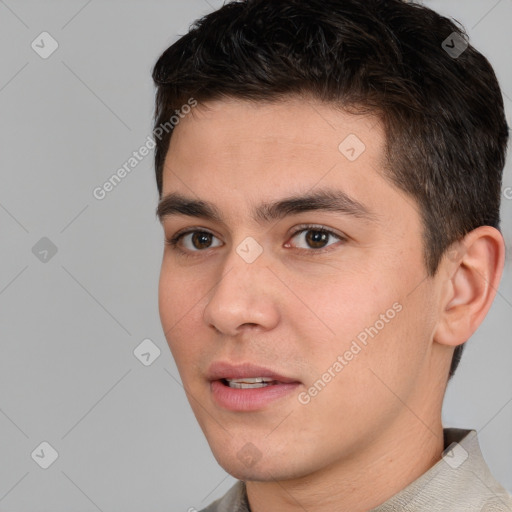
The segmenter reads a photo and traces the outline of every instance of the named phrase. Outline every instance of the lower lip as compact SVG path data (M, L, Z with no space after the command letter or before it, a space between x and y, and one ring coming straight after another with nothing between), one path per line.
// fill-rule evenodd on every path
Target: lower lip
M233 411L255 411L263 408L267 405L289 394L296 389L300 384L296 382L294 383L283 383L252 389L246 389L232 388L224 384L219 380L211 381L211 389L213 397L217 404L226 409Z

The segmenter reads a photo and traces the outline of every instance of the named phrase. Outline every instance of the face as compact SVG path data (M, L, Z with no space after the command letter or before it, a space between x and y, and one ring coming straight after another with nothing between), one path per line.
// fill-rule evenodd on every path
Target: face
M428 277L423 260L422 225L416 203L384 178L384 135L381 124L374 117L350 115L321 102L296 98L285 101L257 104L232 99L200 105L175 128L165 163L160 212L166 239L176 242L165 244L159 287L159 308L162 325L191 406L218 462L232 475L243 480L268 480L296 478L315 473L364 451L384 432L408 431L418 419L430 416L434 400L430 356L436 320L436 282Z

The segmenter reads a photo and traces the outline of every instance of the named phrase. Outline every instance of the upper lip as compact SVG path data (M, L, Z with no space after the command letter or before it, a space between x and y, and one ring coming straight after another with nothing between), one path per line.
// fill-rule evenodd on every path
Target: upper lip
M299 382L298 380L281 375L267 368L249 363L232 364L227 362L217 361L210 365L207 376L210 381L225 379L238 379L252 377L261 377L270 378L276 381L286 383Z

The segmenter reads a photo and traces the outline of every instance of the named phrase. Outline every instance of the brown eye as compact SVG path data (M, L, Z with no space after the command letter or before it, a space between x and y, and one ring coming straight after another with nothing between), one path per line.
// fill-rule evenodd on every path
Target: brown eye
M206 231L194 230L190 230L175 236L167 241L167 244L184 252L200 252L211 247L215 247L219 245L211 245L214 238L217 238L211 233ZM182 247L184 247L184 251Z
M329 234L319 230L308 230L305 238L307 243L313 248L323 248L325 244L329 238Z
M302 246L296 245L299 249L316 249L316 252L322 252L323 249L328 247L333 244L328 242L334 238L334 242L339 241L346 241L346 239L330 230L321 227L311 226L307 226L298 230L293 234L292 239L297 238L303 241Z
M203 249L208 248L209 244L211 244L212 235L210 233L204 232L194 232L192 235L191 241L193 246L198 249Z

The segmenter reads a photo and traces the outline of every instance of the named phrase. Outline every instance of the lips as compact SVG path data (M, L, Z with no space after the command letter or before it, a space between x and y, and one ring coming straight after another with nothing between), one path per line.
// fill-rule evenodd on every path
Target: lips
M237 413L256 412L261 412L283 401L291 398L292 394L302 384L298 380L288 377L268 368L250 363L232 364L227 362L217 361L209 367L207 374L210 384L210 391L213 402L222 409Z
M276 384L297 383L301 382L296 379L284 376L268 368L250 363L243 363L235 365L225 362L214 362L209 368L207 374L208 380L213 381L219 380L222 381L233 380L254 379L261 378L265 380L275 381ZM251 382L251 380L246 380L246 382Z

